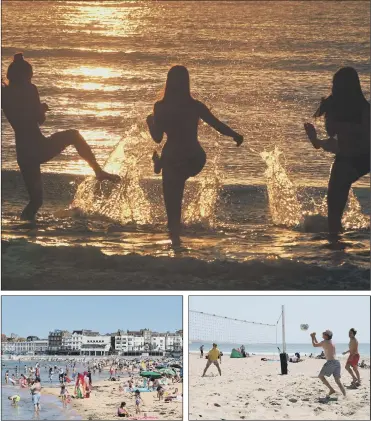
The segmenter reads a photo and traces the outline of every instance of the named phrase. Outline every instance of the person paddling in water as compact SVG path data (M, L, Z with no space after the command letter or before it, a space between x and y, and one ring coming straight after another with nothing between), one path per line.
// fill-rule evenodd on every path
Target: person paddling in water
M163 99L155 103L153 113L147 117L147 122L151 136L156 143L161 143L165 132L167 139L160 158L156 152L153 157L155 173L159 174L162 170L163 190L164 198L168 221L168 227L171 241L174 246L180 245L181 218L181 212L184 189L186 180L199 174L202 170L206 162L206 154L198 140L198 126L200 119L208 124L220 133L233 138L238 147L243 141L243 137L225 124L218 120L203 103L194 99L191 94L189 73L186 67L178 65L171 68L168 73Z
M341 222L351 186L357 180L370 172L370 104L364 96L357 71L350 67L345 67L337 71L333 78L332 94L323 100L313 117L320 117L324 115L326 130L330 138L323 140L318 138L315 127L310 123L305 123L304 127L308 137L316 149L321 148L336 155L331 171L328 187L327 201L328 205L328 229L331 234L339 234L342 230Z
M25 60L22 53L16 53L7 71L8 83L2 82L2 108L4 113L15 133L17 160L30 200L21 215L21 219L27 221L34 221L37 213L43 202L43 194L41 172L40 166L55 157L70 145L74 146L81 157L90 165L99 181L108 180L116 182L120 180L119 176L110 174L102 170L89 146L79 132L73 129L58 132L46 138L41 132L39 126L45 122L46 114L49 109L47 104L41 103L37 87L31 83L33 75L33 69L30 63Z

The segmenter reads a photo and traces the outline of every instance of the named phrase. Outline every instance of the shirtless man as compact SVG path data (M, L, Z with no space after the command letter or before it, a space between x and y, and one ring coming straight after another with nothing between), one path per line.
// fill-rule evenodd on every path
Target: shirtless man
M221 370L218 359L219 360L221 365L221 354L218 348L217 349L217 344L213 343L213 347L208 353L208 358L207 363L202 376L203 377L205 376L206 372L212 363L213 364L217 367L217 368L220 375L221 377Z
M358 348L358 341L355 337L357 332L354 328L350 328L349 335L350 340L349 345L349 351L343 352L343 356L349 353L349 356L345 366L345 368L353 378L352 384L354 386L359 386L361 382L360 375L358 368L358 363L360 359Z
M336 392L325 377L325 376L329 377L333 375L336 383L340 389L343 395L346 396L346 392L340 380L341 376L341 368L340 361L336 359L336 351L335 346L332 342L333 333L329 329L322 333L323 342L318 342L316 338L316 333L311 333L312 343L313 347L322 347L327 361L322 368L318 376L323 383L329 388L329 394L326 396L329 397Z

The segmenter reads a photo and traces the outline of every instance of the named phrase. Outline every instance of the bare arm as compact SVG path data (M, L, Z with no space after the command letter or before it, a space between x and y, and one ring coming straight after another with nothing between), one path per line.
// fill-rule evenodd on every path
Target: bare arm
M313 347L322 347L323 343L324 342L318 343L318 342L316 338L315 333L312 333L311 335L312 343Z
M158 106L159 105L155 104L154 109L154 113L148 116L146 121L152 138L156 143L161 143L164 133L163 128L162 130L161 125L159 122L159 113Z
M212 114L210 110L204 104L200 103L200 117L201 119L220 133L226 136L231 137L235 140L239 147L243 141L243 137L232 129L227 125L222 122Z
M313 124L309 123L305 123L304 126L307 135L309 139L312 143L315 148L317 149L321 148L328 152L334 153L334 154L338 153L339 149L338 145L338 141L335 137L330 137L326 139L320 139L318 138L316 130Z
M35 111L37 122L41 125L45 122L46 118L46 112L49 108L48 107L45 103L41 104L39 95L37 87L33 85L34 88L32 94L32 100Z

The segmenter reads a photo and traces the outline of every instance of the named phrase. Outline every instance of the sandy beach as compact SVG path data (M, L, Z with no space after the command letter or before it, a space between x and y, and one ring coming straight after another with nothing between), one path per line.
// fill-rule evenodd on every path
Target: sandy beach
M288 363L289 374L284 376L280 375L280 363L270 361L262 362L260 356L255 356L243 359L232 359L226 355L222 360L222 377L218 375L216 367L211 366L204 378L200 377L207 361L194 354L190 354L189 359L189 420L235 420L242 419L267 420L271 419L310 420L318 419L323 420L370 420L370 369L360 369L362 384L358 389L350 389L351 377L343 368L346 360L341 359L342 367L342 380L347 392L347 397L343 398L332 377L330 381L338 392L335 398L326 403L320 403L319 398L325 398L327 391L317 376L325 360L307 359L299 363ZM365 359L368 365L369 359Z
M165 403L162 399L159 403L156 392L152 392L140 393L145 405L142 406L142 416L135 417L135 401L133 393L119 391L119 382L103 381L94 383L92 392L89 399L72 399L69 405L80 414L83 420L110 420L118 418L117 413L117 409L121 402L126 402L126 406L133 419L147 419L144 417L152 417L149 419L168 420L178 420L182 419L182 402L176 401ZM49 388L45 387L42 394L49 394L55 396L59 396L60 388ZM182 383L167 386L166 390L172 393L176 387L182 394ZM74 395L74 385L69 385L67 388L70 395Z

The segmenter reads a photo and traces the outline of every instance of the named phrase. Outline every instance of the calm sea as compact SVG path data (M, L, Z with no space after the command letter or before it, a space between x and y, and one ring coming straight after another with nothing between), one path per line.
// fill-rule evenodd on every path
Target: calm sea
M186 225L185 254L203 260L225 260L251 263L251 270L270 277L266 267L273 262L295 279L300 275L307 283L314 279L328 281L352 279L354 288L369 287L369 178L365 177L357 183L344 222L347 229L342 250L330 250L324 237L313 233L327 229L322 218L307 227L307 213L326 214L323 203L332 156L313 149L304 137L303 122L311 118L321 97L329 93L333 74L340 66L351 65L358 70L366 96L369 98L369 34L370 12L368 2L257 2L168 2L146 1L94 2L13 2L3 3L2 60L4 72L14 53L22 50L34 66L34 82L51 109L43 129L46 135L69 128L78 128L94 149L100 162L122 175L125 181L118 191L98 190L91 179L80 184L89 169L72 148L44 166L45 204L40 215L41 230L30 233L15 229L16 220L27 198L17 169L12 131L3 116L2 161L3 239L24 239L43 245L90 245L99 247L107 254L136 253L171 256L172 252L160 242L165 239L165 217L160 191L160 178L153 175L150 159L154 148L146 131L145 120L164 86L167 71L173 63L182 63L189 67L194 95L208 104L217 116L245 135L246 143L237 149L233 142L202 125L199 138L209 157L204 173L188 184L185 199L184 220ZM82 218L80 213L65 211L72 204L93 218Z
M251 354L264 355L273 355L278 356L279 352L277 348L278 346L282 353L282 344L244 344L246 351ZM315 349L310 343L306 344L300 343L301 344L288 343L286 346L286 351L290 356L298 352L303 355L308 355L312 354L317 355L321 353L321 350ZM191 342L189 345L189 351L193 353L198 352L201 345L203 344L205 353L212 348L212 343L207 343ZM233 348L239 348L243 344L218 344L218 348L224 353L229 354ZM337 358L346 358L346 356L342 356L341 353L349 349L348 343L335 343L337 352ZM361 357L370 358L370 344L359 344L359 350Z

